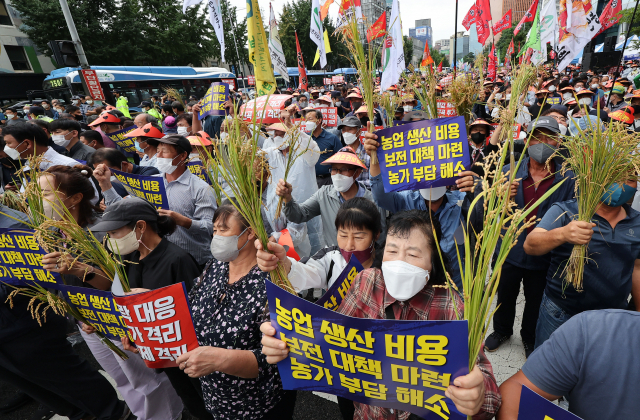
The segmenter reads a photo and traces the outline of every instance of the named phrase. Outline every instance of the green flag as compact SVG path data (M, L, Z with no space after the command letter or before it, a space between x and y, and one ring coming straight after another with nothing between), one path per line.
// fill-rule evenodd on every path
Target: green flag
M528 34L528 37L525 43L522 47L518 56L524 54L529 48L540 51L541 49L540 19L540 8L537 8L536 15L531 28Z

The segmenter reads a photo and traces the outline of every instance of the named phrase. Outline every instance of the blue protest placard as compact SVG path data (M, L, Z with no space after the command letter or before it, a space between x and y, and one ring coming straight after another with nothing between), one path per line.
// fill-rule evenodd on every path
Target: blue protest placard
M525 386L522 386L520 400L518 420L581 420L581 418L558 406L539 395Z
M360 273L364 269L358 259L352 255L347 265L332 285L322 297L317 301L315 303L325 308L330 309L335 311L340 305L345 296L358 273Z
M137 126L133 125L133 126L114 132L106 134L121 150L127 153L132 154L136 152L135 142L133 138L125 137L125 135L137 129Z
M107 337L113 339L118 340L122 337L127 336L128 329L116 305L111 292L94 289L64 285L62 289L63 297L69 305L77 309L83 316L90 323Z
M406 321L363 319L348 317L304 300L287 292L270 282L266 282L272 326L276 329L276 337L286 342L290 350L289 357L277 364L284 389L293 390L319 391L340 396L360 403L407 411L427 419L467 419L456 408L453 402L444 396L444 392L456 377L468 374L468 321Z
M419 121L380 130L376 132L380 146L377 152L385 192L411 190L450 185L454 184L458 174L471 164L464 117L453 117Z
M210 185L212 185L211 181L207 172L205 168L200 160L193 160L189 162L188 161L187 166L190 172L206 182Z
M217 116L225 116L227 112L224 106L225 102L229 100L229 96L230 92L229 88L229 84L218 82L213 82L204 97L200 112L197 119L201 120L210 115Z
M62 279L60 274L43 269L42 264L42 257L48 253L40 247L35 238L33 230L18 230L0 229L0 281L15 286L28 286L36 283L43 287L48 288L59 289L64 286Z
M165 209L169 210L169 206L164 183L164 178L160 176L148 176L136 175L110 169L113 174L131 196L142 198L153 205L158 209Z

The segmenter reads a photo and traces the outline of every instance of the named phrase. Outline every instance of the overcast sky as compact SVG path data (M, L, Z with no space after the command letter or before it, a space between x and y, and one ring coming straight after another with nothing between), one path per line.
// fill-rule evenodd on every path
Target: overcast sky
M408 36L410 28L415 26L415 20L430 18L433 32L433 41L449 37L454 34L455 29L454 25L455 9L456 1L450 0L400 0L400 12L404 34ZM465 30L461 25L462 20L475 0L459 0L458 21L458 31ZM271 3L278 19L283 6L288 3L297 0L272 0ZM246 13L246 0L230 0L230 2L238 8L238 17L243 17ZM266 24L268 22L269 2L265 0L260 0L259 3L263 13L263 18ZM334 19L338 12L339 6L339 0L336 0L336 2L330 6L329 13L330 18Z

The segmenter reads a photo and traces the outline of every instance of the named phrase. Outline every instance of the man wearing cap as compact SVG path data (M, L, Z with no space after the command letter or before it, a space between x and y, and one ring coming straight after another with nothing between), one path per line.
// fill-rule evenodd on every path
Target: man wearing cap
M346 115L348 116L355 115L355 111L361 107L363 98L359 91L354 91L348 94L346 98L349 102L351 111Z
M404 108L402 107L397 107L394 114L394 121L403 121L404 113Z
M604 111L609 112L613 112L618 110L628 105L624 100L626 90L624 86L620 83L616 83L610 92L609 96L610 98L608 107L604 107Z
M343 119L337 128L341 131L342 140L358 157L363 162L366 167L357 179L357 181L362 183L368 189L370 189L369 169L370 163L370 155L365 151L364 147L361 143L360 138L363 125L357 117L353 116L350 116Z
M325 160L329 158L342 148L342 144L337 136L331 134L322 127L323 117L321 112L317 110L313 110L306 113L305 117L306 123L306 133L312 135L313 139L316 143L320 151L320 156L315 166L317 186L320 188L324 185L330 185L332 181L330 170L328 166L322 164Z
M335 226L335 220L339 209L342 203L355 197L363 197L373 201L372 193L356 180L360 175L361 171L367 168L350 148L344 147L328 159L324 160L322 164L329 167L333 183L322 187L306 201L299 203L292 197L293 188L291 183L279 180L276 190L277 195L284 198L284 211L288 220L295 223L303 223L321 215L325 246L337 246L337 230Z
M158 213L172 217L178 226L176 231L167 238L191 254L202 268L211 257L210 246L212 234L213 215L217 207L214 194L207 183L189 171L187 167L188 157L192 150L190 143L185 137L177 135L168 135L158 139L157 166L163 179L170 210L160 209ZM107 165L98 165L94 173L95 178L102 184L108 185L111 173ZM103 191L106 206L122 199L112 188Z
M127 118L131 118L130 114L129 113L128 98L125 96L121 95L121 94L119 90L113 90L112 92L113 96L116 100L116 104L115 105L118 110Z
M141 109L141 112L144 113L148 114L156 118L157 122L162 120L162 116L151 103L152 102L146 101L142 101L140 105Z
M30 119L39 119L45 121L49 123L53 121L55 121L51 118L45 115L45 109L39 106L31 106L28 111Z
M493 82L489 80L483 82L484 93L485 97L483 102L478 102L473 105L472 112L476 117L484 119L491 122L491 116L486 106L487 102L492 94L494 86Z
M513 333L517 299L522 282L524 290L525 305L520 332L525 350L525 357L529 356L534 348L536 336L536 325L546 281L546 277L549 264L549 257L544 255L537 256L527 255L522 246L534 227L530 227L522 232L515 246L510 250L502 269L502 276L498 289L497 308L493 320L494 331L486 338L484 349L490 352L497 350ZM575 192L574 174L570 171L561 174L562 159L558 157L549 160L557 149L560 130L558 122L549 115L533 121L529 129L531 135L527 152L516 172L515 178L521 180L511 185L511 196L520 210L527 210L550 189L562 182L561 186L537 207L532 210L529 217L534 220L543 217L554 203L573 199ZM510 163L503 167L503 173L510 172ZM495 249L501 248L499 243Z
M535 92L536 103L528 107L528 111L530 115L531 120L535 120L537 118L545 111L551 107L551 105L547 103L546 99L550 92L545 89L540 89Z

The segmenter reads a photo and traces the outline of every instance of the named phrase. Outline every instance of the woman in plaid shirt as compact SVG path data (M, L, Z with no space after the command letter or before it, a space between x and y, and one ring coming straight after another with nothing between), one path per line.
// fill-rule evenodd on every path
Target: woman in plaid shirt
M381 270L373 268L362 271L355 279L338 311L346 316L374 319L387 319L391 313L396 320L456 320L455 310L463 314L463 303L458 295L451 295L449 288L445 287L445 269L438 255L429 214L419 209L396 213L390 222ZM461 413L472 416L476 420L493 418L502 403L491 365L482 351L473 370L467 375L456 378L444 393L456 406ZM276 363L288 357L287 345L274 337L276 331L270 323L262 323L261 330L264 335L262 341L263 347L262 351L267 357L267 362ZM415 417L411 413L354 402L356 409L354 419L406 420Z

